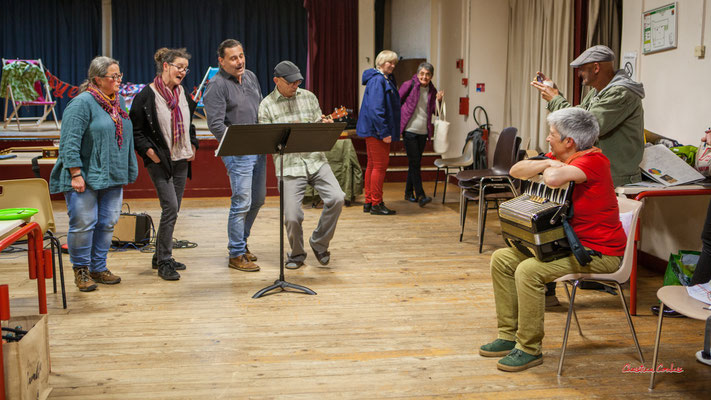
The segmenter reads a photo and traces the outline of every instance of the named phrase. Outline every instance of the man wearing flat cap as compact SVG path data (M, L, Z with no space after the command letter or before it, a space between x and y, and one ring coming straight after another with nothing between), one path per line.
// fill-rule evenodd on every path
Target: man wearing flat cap
M309 240L310 246L318 262L322 265L328 264L330 260L329 244L334 235L336 227L344 202L345 195L333 173L323 152L285 154L283 162L284 166L283 179L284 214L286 231L291 249L285 267L291 269L297 269L304 265L304 261L307 256L304 246L302 223L304 214L301 208L306 187L309 183L317 190L324 204L319 221ZM295 123L334 122L322 115L316 95L307 90L298 87L304 79L298 67L290 61L281 61L274 69L275 89L263 99L259 107L259 123ZM280 156L275 154L274 159L277 175L279 175Z
M643 130L643 113L642 100L644 96L644 89L642 84L631 80L622 69L615 72L613 65L616 56L611 49L602 45L596 45L586 50L569 65L574 68L578 68L578 75L582 80L583 85L592 87L578 107L588 110L597 118L600 128L599 141L597 145L610 160L613 182L615 186L638 182L641 180L639 165L642 159L644 147ZM541 97L548 102L547 109L552 112L572 105L560 94L556 86L539 71L538 75L544 82L534 81L530 84L541 92Z

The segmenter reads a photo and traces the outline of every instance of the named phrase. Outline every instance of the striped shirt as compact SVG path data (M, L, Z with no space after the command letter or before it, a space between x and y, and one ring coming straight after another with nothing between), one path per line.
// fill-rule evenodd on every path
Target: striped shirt
M322 113L315 95L307 90L299 88L294 96L290 98L284 97L276 88L264 98L259 107L259 124L275 123L320 122ZM312 152L308 153L292 153L284 155L284 176L293 177L306 177L317 172L327 161L325 154L321 152ZM274 154L274 160L278 177L280 168L279 162L280 156Z

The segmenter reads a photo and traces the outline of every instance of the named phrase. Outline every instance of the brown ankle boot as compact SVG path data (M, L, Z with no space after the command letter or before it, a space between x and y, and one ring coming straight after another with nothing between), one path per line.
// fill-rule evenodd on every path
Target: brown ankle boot
M91 279L88 268L89 267L83 266L73 268L75 277L75 283L78 289L83 292L87 292L95 290L97 287L96 283Z
M90 272L90 276L95 282L99 283L112 285L113 284L118 284L121 280L120 276L115 275L107 269L99 272Z
M245 256L248 260L253 262L258 260L258 257L252 253L250 251L246 245L245 248Z
M255 272L260 270L260 267L256 264L248 259L245 254L239 256L234 258L230 258L228 266L231 268L246 272Z

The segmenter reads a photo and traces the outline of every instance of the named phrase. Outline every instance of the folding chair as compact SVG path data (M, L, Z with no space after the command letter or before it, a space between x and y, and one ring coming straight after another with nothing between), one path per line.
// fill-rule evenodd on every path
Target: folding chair
M56 260L59 265L59 273L62 295L63 309L67 308L61 248L61 243L58 237L53 233L56 229L54 219L52 205L47 182L43 179L39 178L31 178L27 179L5 180L0 181L0 209L9 208L37 208L39 212L32 217L32 221L39 224L44 235L44 240L49 240L52 253L53 283L53 292L57 293L56 272Z
M204 111L203 95L207 85L212 78L216 75L219 70L219 67L209 67L204 77L196 91L192 94L193 99L197 104L194 114L198 117L202 119L207 119L206 115Z
M41 59L32 60L8 59L2 58L3 76L3 85L0 89L0 96L5 97L4 120L3 129L13 120L17 122L18 130L28 126L38 126L47 118L50 113L53 115L56 128L60 129L55 111L56 101L52 100L51 92ZM19 110L25 106L38 106L43 107L43 114L39 117L19 117ZM8 104L12 104L13 111L8 118ZM35 124L22 124L21 121L35 121ZM26 81L26 79L35 79L32 83ZM29 83L33 88L28 87Z

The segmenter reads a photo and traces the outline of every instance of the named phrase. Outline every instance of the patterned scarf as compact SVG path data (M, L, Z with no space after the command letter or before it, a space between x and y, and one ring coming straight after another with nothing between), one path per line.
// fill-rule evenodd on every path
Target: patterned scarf
M183 116L179 104L180 85L176 85L173 89L172 93L165 85L160 75L155 77L153 82L158 92L165 100L171 112L171 126L173 141L173 145L180 143L184 133Z
M566 160L565 164L569 164L574 160L582 156L593 153L598 153L602 151L598 148L594 146L590 148L582 151L579 151L575 153L567 160Z
M95 99L99 104L110 116L116 127L115 135L119 148L121 148L123 141L123 119L129 119L128 115L120 106L119 96L115 94L111 98L102 93L95 84L89 84L87 90Z

